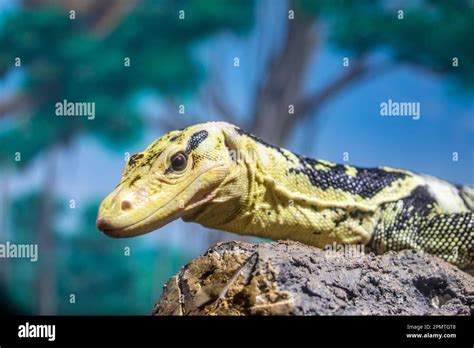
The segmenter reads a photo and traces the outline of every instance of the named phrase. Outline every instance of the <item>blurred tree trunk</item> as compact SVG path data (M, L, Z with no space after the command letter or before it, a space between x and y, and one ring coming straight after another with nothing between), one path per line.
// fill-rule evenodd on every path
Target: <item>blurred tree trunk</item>
M380 72L379 67L367 67L364 56L353 57L349 66L344 68L341 74L318 89L311 91L304 91L304 85L307 80L307 73L313 57L318 54L320 44L324 39L324 34L316 19L298 10L298 2L289 0L287 9L293 9L298 14L292 19L288 19L286 15L276 17L285 21L285 31L282 35L284 42L276 48L271 50L269 59L256 62L264 73L257 88L257 93L250 106L251 114L250 120L243 127L264 140L275 145L284 146L297 124L301 123L311 117L316 120L320 108L333 97L369 73L374 74ZM222 120L232 123L238 123L239 118L235 113L222 87L224 81L218 69L214 69L207 92L213 108L218 113ZM262 36L258 47L262 47L267 37Z
M298 110L294 109L294 114L290 113L290 105L294 108L301 95L306 69L316 46L317 38L313 21L300 16L301 18L288 21L286 38L281 50L276 56L272 57L267 72L266 78L259 90L255 102L252 123L250 127L251 131L270 143L279 144L285 143L295 122L294 117L298 114Z
M46 156L44 166L44 184L40 202L38 216L39 218L37 231L38 235L38 264L37 285L38 289L37 308L37 314L42 315L51 315L56 313L56 275L54 225L54 218L55 204L54 200L55 194L57 153L52 149Z
M253 116L249 128L251 132L271 143L282 146L286 143L296 125L311 116L316 118L318 110L332 97L369 72L363 56L355 58L349 67L339 76L318 90L312 91L305 95L303 89L308 69L313 55L317 54L318 48L321 41L322 32L314 18L306 16L301 12L291 20L287 19L285 41L280 50L271 57L264 81L259 90L253 106ZM294 9L298 6L295 1L290 1L288 9ZM378 73L381 69L375 68L371 72Z
M0 229L0 240L2 243L8 241L10 237L10 186L9 188L10 183L8 174L5 171L2 176L1 193L1 200L0 204L1 208L0 217L1 215L0 222L1 220ZM0 263L0 293L7 294L10 275L10 263L8 258L4 258Z

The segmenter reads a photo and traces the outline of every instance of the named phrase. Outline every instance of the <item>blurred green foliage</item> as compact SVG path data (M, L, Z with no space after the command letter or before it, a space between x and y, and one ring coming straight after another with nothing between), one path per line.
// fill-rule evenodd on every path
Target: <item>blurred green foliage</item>
M353 1L349 0L296 0L297 7L301 8L308 15L325 24L329 37L329 42L336 47L347 51L356 56L360 56L378 50L386 50L394 61L413 64L434 72L449 72L462 88L474 89L474 39L474 3L468 0L450 1L443 0L403 1L398 3L388 1L366 0ZM451 69L453 56L459 59L459 66L455 69ZM403 11L403 19L399 19L399 9Z
M69 19L69 12L63 8L46 7L14 10L4 17L0 32L0 76L12 71L16 56L21 58L23 77L22 90L31 104L24 117L18 119L16 127L6 132L0 132L0 142L5 145L0 154L0 163L24 165L49 146L56 144L68 144L76 135L89 132L100 137L110 146L129 144L138 139L144 126L132 103L134 95L144 89L151 89L162 95L186 95L195 90L202 77L202 70L192 57L193 44L220 30L243 31L251 26L253 9L252 1L218 0L208 0L203 2L184 1L177 4L171 1L142 1L134 8L109 32L102 37L89 28L89 17L78 14L75 20ZM95 102L96 117L93 122L84 118L55 117L55 104L65 99L72 102ZM22 152L22 162L11 162L13 152ZM181 9L185 11L186 20L180 20L177 13ZM130 67L123 66L126 57L130 58Z

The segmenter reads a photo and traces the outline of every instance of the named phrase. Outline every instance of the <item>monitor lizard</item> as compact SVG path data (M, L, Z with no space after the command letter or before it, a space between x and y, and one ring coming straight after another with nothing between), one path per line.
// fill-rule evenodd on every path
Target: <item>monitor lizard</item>
M118 185L104 200L99 209L96 227L111 237L129 237L153 231L178 218L214 229L271 239L290 239L321 248L329 244L362 244L375 253L382 253L391 250L415 249L435 255L461 268L472 269L474 265L474 188L454 184L430 176L388 167L364 168L308 158L268 143L234 125L223 122L208 122L169 132L155 141L143 151L130 156Z

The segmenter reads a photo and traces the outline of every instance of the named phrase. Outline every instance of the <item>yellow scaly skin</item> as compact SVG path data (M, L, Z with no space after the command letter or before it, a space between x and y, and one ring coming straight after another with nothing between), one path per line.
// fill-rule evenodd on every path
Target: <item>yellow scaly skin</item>
M435 178L402 170L384 167L367 169L310 159L268 144L233 125L222 122L209 122L170 132L158 139L143 151L130 157L119 184L101 204L97 221L98 228L111 237L130 237L153 231L178 218L212 228L270 239L290 239L322 248L332 243L365 245L376 253L411 248L434 254L462 268L473 269L474 249L474 189L467 187L456 186Z

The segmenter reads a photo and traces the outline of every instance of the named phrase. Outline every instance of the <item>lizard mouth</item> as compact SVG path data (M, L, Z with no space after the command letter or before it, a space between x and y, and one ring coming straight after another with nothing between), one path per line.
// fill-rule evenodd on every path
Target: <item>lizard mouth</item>
M146 233L155 229L157 229L174 220L179 217L172 214L167 218L162 220L158 225L155 225L151 228L146 228L148 222L153 220L154 215L158 214L162 208L166 207L168 204L154 211L144 218L129 225L121 227L113 227L106 222L103 223L104 220L100 217L98 217L97 222L97 228L110 237L117 238L125 238ZM144 226L144 229L139 229L140 226Z
M181 209L176 210L175 212L160 220L158 224L153 222L158 214L172 203L175 202L177 197L186 190L202 176L210 171L225 166L221 164L212 167L204 171L194 178L187 186L177 193L173 198L169 199L166 203L143 218L128 225L117 227L115 226L99 215L96 221L97 228L109 237L118 238L126 238L146 233L159 228L181 217L183 211L184 211L188 208L193 208L197 205L193 196L186 205ZM205 203L205 199L198 201L201 203Z

